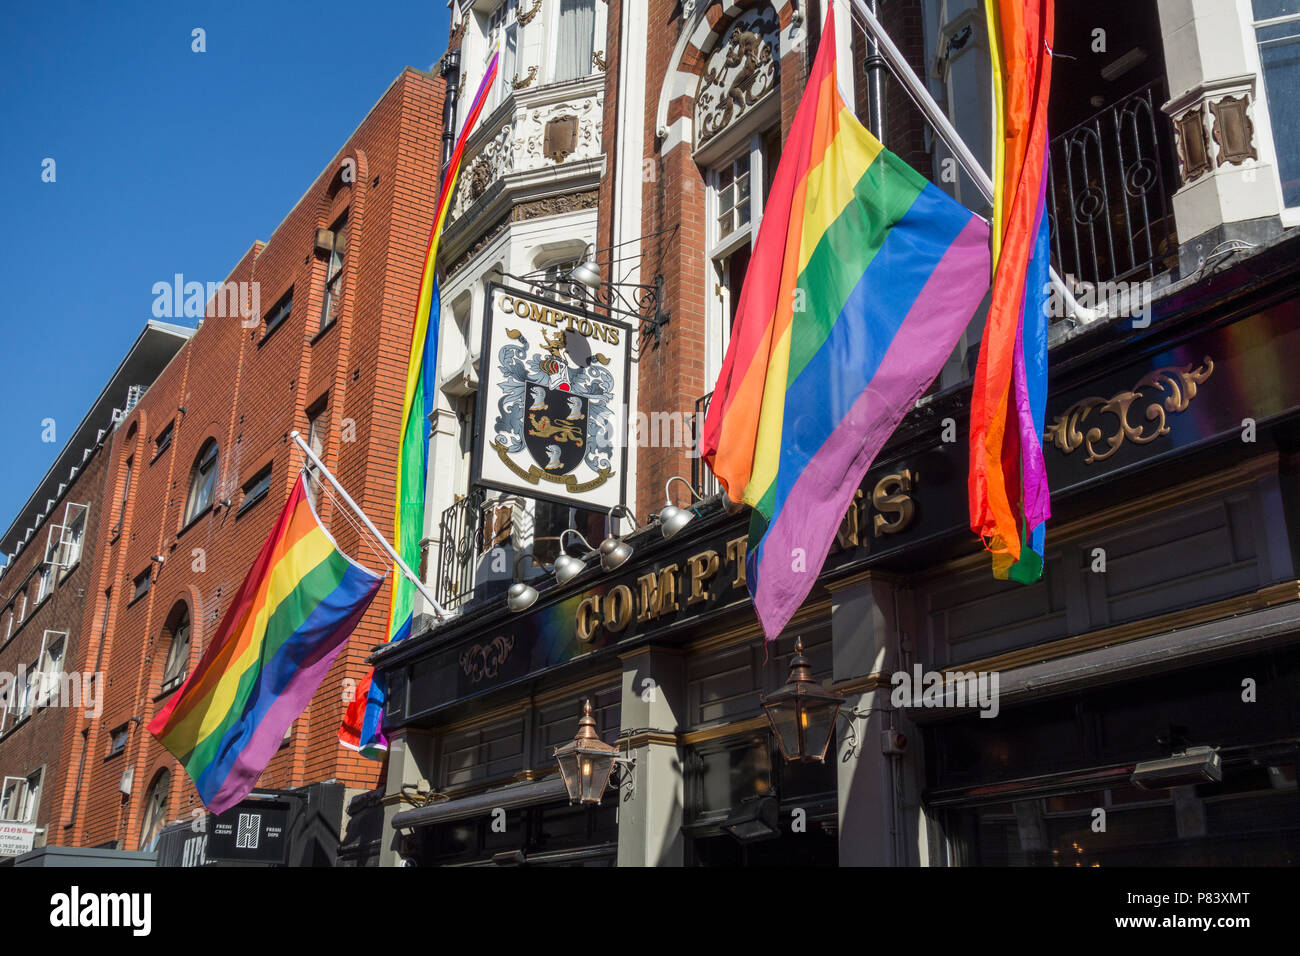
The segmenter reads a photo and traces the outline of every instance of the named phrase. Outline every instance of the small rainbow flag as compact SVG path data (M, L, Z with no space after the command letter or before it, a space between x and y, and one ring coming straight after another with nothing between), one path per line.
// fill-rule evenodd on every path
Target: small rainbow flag
M989 286L988 226L879 144L845 105L836 86L834 21L829 15L809 81L778 166L741 296L732 337L706 419L701 451L732 499L752 505L747 582L767 637L776 638L812 588L838 527L871 462L901 420L936 377Z
M1047 156L1047 116L1054 23L1053 0L985 0L994 77L994 110L997 128L994 173L995 196L992 235L993 294L972 391L969 486L970 524L991 552L994 578L1032 584L1041 578L1045 554L1045 522L1050 516L1050 496L1041 441L1046 406L1049 273L1049 223L1046 214Z
M394 535L396 549L411 568L421 564L420 542L423 536L427 458L433 406L440 305L435 267L439 239L454 191L466 142L476 123L496 77L500 52L494 53L465 120L453 152L445 168L427 246L409 355L403 405L402 430L399 438ZM358 687L356 697L348 708L338 734L340 744L373 759L380 759L387 749L387 740L382 731L382 713L387 690L371 669ZM415 588L408 579L394 574L388 631L390 643L411 636Z
M293 721L301 714L378 591L383 578L346 557L317 519L300 474L288 501L198 666L146 728L187 770L205 807L218 814L242 800L253 788Z

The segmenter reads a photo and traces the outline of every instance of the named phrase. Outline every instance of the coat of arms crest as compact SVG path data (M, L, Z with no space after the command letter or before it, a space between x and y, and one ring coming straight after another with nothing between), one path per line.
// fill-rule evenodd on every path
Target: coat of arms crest
M614 414L610 407L615 385L607 356L584 349L580 360L571 353L563 330L541 330L542 341L535 350L522 331L512 328L505 331L510 340L499 349L496 357L503 377L499 385L498 412L490 444L514 475L535 486L547 482L561 484L572 494L598 488L613 476ZM584 465L595 475L581 481L576 473ZM515 460L526 451L531 460L526 468Z

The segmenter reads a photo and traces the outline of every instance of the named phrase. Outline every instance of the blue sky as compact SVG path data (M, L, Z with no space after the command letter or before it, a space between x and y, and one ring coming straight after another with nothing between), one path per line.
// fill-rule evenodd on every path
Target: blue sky
M0 447L7 452L0 473L0 528L8 526L152 313L154 283L181 273L188 279L220 281L254 240L267 237L405 65L428 68L446 48L448 11L442 0L384 0L366 5L335 0L245 2L46 2L8 5L0 38L0 179L9 187L4 213L10 242L0 260L0 395ZM42 442L42 419L54 418L56 442ZM194 28L205 30L206 53L192 52ZM55 182L42 182L44 159L55 159Z

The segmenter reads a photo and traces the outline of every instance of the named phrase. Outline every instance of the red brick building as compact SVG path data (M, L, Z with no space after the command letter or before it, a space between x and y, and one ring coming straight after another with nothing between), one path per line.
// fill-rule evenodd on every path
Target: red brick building
M290 492L302 461L289 432L301 431L383 534L391 534L396 450L405 368L425 246L436 198L442 147L443 80L408 67L396 79L267 240L253 243L230 272L223 287L255 292L261 315L234 314L219 297L211 299L199 328L111 435L95 462L101 491L85 538L97 557L79 585L86 592L80 632L94 637L75 646L76 666L104 674L102 714L70 717L57 767L47 771L46 792L61 794L49 807L51 843L132 850L150 848L164 825L190 818L201 806L186 774L144 728L199 660ZM264 787L292 788L323 780L370 789L380 778L381 766L339 747L336 736L350 685L365 675L364 655L386 639L387 589L375 602L260 781ZM344 550L376 570L385 565L323 494L319 513Z
M33 846L67 843L67 822L75 818L79 792L77 768L82 765L85 740L81 725L102 711L104 682L96 677L95 636L87 610L96 604L90 597L100 566L96 547L106 515L108 459L116 425L189 339L194 330L150 321L137 338L119 366L0 541L7 560L0 576L0 797L0 820L36 828Z

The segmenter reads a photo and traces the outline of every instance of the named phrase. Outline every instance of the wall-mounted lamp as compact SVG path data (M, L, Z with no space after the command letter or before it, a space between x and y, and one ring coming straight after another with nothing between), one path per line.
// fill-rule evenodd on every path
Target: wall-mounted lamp
M631 512L624 505L618 505L611 509L607 518L607 536L602 542L599 549L602 568L606 571L613 571L627 562L633 554L634 549L625 541L621 537L614 535L610 527L610 519L618 513L626 517L632 522L634 529L640 527Z
M783 757L790 762L823 762L834 730L837 717L845 698L825 689L813 679L810 661L803 654L802 639L798 637L790 664L787 684L779 690L763 698L761 703L770 723Z
M572 741L556 748L555 756L571 802L594 806L600 803L615 765L619 764L630 769L636 765L634 759L618 757L618 747L604 742L597 732L590 699L586 699L577 734Z
M507 606L512 613L519 613L531 607L538 599L539 593L534 587L519 579L519 564L526 558L532 559L532 551L521 553L515 560L512 577L513 581L507 593Z
M564 530L559 537L560 554L554 562L554 566L557 586L566 584L582 572L586 567L586 559L572 556L563 550L565 535L572 534L577 536L587 548L588 555L595 550L582 534L574 529L570 528Z
M687 480L681 476L671 476L665 484L665 493L666 505L656 516L659 522L662 534L665 539L673 537L685 527L695 516L694 511L689 508L685 509L679 509L672 503L670 495L670 488L673 481L679 481L687 487L694 500L702 500L701 496L697 493Z

